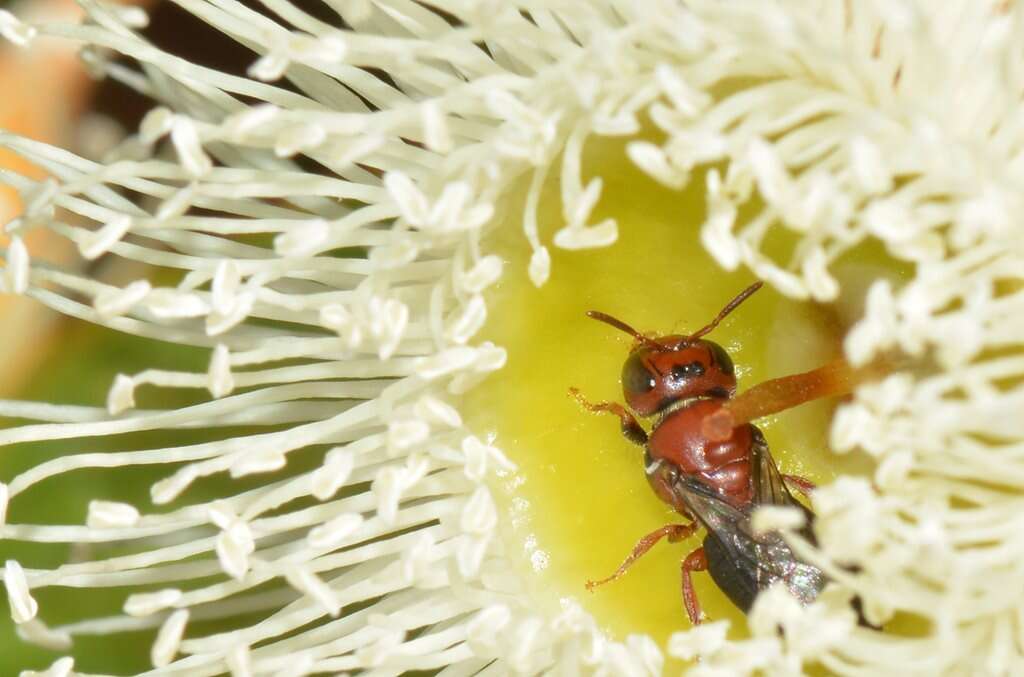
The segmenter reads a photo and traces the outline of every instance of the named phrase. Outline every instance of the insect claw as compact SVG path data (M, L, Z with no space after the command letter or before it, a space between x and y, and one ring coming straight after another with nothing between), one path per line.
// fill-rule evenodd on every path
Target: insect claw
M589 592L593 592L594 588L615 580L623 575L625 571L620 569L610 576L596 581L590 580L586 581L585 586Z
M610 404L606 402L594 403L590 401L575 387L570 387L568 390L568 394L575 399L581 406L589 411L597 413L607 411L609 410Z
M618 403L605 401L596 403L588 401L576 388L570 387L569 392L570 396L574 397L583 408L594 413L611 413L619 418L621 431L626 438L635 444L642 446L648 442L648 435L636 420L634 416Z

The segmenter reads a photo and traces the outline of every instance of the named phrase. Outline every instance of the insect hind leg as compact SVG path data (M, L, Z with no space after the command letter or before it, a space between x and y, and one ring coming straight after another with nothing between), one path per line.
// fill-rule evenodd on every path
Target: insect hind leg
M693 586L691 574L695 571L705 571L709 567L703 546L691 552L682 562L681 567L682 588L684 605L692 625L700 625L704 617L700 604Z
M693 589L693 580L690 575L694 572L708 572L708 558L702 548L698 548L687 555L682 564L683 586L683 604L686 608L686 616L690 617L690 623L696 626L703 622L703 611L700 607L700 603L697 599L697 593Z
M622 434L630 441L640 446L646 446L648 439L647 433L641 426L634 416L621 404L605 401L593 403L589 401L575 388L569 388L569 394L574 398L587 410L596 413L610 413L616 415L620 420Z
M616 580L625 574L629 567L645 554L659 541L667 536L670 542L677 542L691 536L699 527L699 523L694 522L690 524L673 524L664 526L646 535L639 540L629 555L612 575L597 581L587 581L586 588L591 591L598 586Z

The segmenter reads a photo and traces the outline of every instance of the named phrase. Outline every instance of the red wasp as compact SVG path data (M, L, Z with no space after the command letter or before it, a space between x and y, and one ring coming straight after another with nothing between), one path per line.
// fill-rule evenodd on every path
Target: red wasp
M712 322L690 335L646 336L618 319L594 310L587 315L631 335L636 340L623 366L621 380L627 408L615 402L588 403L576 389L569 390L587 410L617 415L625 438L645 448L646 478L656 494L691 522L687 524L669 524L642 537L616 572L603 580L587 583L588 590L618 578L663 537L675 542L693 535L702 525L707 530L702 546L688 554L682 563L682 589L685 608L692 623L701 623L702 612L692 585L691 572L707 570L715 582L740 609L748 611L758 592L780 580L803 604L816 599L827 580L819 568L799 560L778 533L755 534L751 526L752 509L762 505L790 506L802 511L806 518L801 534L814 543L810 525L814 515L791 495L787 482L805 494L815 485L800 477L779 473L762 432L748 421L820 397L849 392L858 376L841 360L806 373L768 381L734 398L736 381L733 362L721 346L704 338L728 315L761 287L760 281L745 289L725 306ZM657 417L649 435L630 411L641 417Z

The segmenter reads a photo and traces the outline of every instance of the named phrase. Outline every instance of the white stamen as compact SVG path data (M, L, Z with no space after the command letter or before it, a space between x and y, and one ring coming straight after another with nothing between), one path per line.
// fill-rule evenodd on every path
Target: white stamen
M667 187L678 190L686 184L689 178L689 173L672 166L663 150L652 143L640 141L633 141L627 147L627 152L631 160L648 174Z
M438 398L430 395L425 395L418 400L414 408L417 417L429 423L435 423L458 429L462 424L462 419L457 409Z
M3 272L4 288L7 292L20 295L25 293L28 289L30 260L28 251L20 237L12 235L7 255L7 265Z
M529 264L528 273L531 280L536 287L540 287L545 284L550 275L551 262L549 250L545 247L541 247L533 251Z
M122 288L114 288L104 291L97 295L92 303L96 311L102 318L111 318L123 315L130 311L148 295L151 289L150 283L146 280L137 280Z
M71 677L74 664L74 659L71 657L64 657L55 661L50 667L43 671L24 670L19 673L19 677Z
M480 329L486 320L486 305L481 295L473 296L458 317L451 323L446 332L447 336L454 344L466 344Z
M329 234L329 229L326 221L319 219L312 219L277 236L274 240L275 251L283 256L309 256L318 252L322 244L326 242Z
M355 457L351 452L343 449L336 449L329 452L327 459L323 466L315 471L312 478L312 492L315 497L323 502L333 496L346 483L354 467Z
M145 298L145 307L156 317L162 319L178 319L200 317L209 313L210 309L206 302L199 295L168 288L153 289Z
M50 651L61 652L69 651L73 645L71 635L67 631L51 629L37 617L16 626L16 632L19 638L28 643Z
M89 503L88 509L87 524L90 528L100 529L129 527L137 524L140 518L140 513L135 507L125 503L94 500Z
M466 292L472 294L478 294L495 282L501 277L503 266L502 260L498 256L491 255L481 258L475 266L460 277L461 288Z
M172 144L177 152L180 163L188 175L197 178L206 175L212 168L212 162L203 149L194 123L188 118L177 116L173 120L170 133Z
M299 125L293 126L277 134L274 150L277 157L291 157L299 153L315 148L323 143L327 137L326 129L318 125L312 124L310 125Z
M158 106L150 110L143 118L139 127L139 137L142 142L150 145L157 142L171 131L174 121L174 113L167 108Z
M162 202L154 213L154 217L159 221L166 221L185 214L195 199L198 192L198 183L191 183L175 192L167 199Z
M516 465L509 460L500 450L495 447L485 444L474 436L468 436L463 441L461 447L465 460L464 472L469 479L479 482L484 479L492 463L502 472L511 472L516 470Z
M228 117L221 125L227 138L236 141L241 141L250 134L258 131L277 117L280 111L278 107L268 104L260 104Z
M247 69L247 74L253 78L267 82L272 82L281 78L284 74L290 64L289 58L284 54L278 51L268 53L261 57Z
M424 442L430 436L430 426L422 420L409 420L407 421L396 421L389 424L388 429L388 445L391 452L396 455L401 452L409 449Z
M222 260L217 266L211 285L211 299L214 310L222 314L229 314L236 303L236 297L241 285L241 274L237 264L230 260Z
M246 319L251 312L255 303L255 298L253 292L245 291L232 298L232 304L227 312L215 310L208 315L205 328L208 336L217 336L225 333Z
M694 626L691 630L674 634L669 638L668 653L672 656L685 661L692 661L700 655L712 655L725 645L727 632L730 626L730 622L723 620Z
M612 219L606 219L595 225L587 227L575 227L569 226L558 231L555 235L554 241L556 245L564 249L574 250L604 247L609 246L617 240L618 234L617 223Z
M0 10L0 35L19 47L27 47L36 36L37 30L33 27L25 24L7 10Z
M331 520L311 530L308 536L308 541L311 546L318 548L332 548L342 544L362 525L364 520L361 515L354 513L347 513Z
M134 394L135 383L133 379L123 374L118 374L115 379L108 393L107 402L107 411L112 415L116 415L135 407Z
M390 172L384 178L384 185L400 210L403 217L412 225L421 226L427 223L429 218L429 205L425 196L415 185L408 176L401 172Z
M760 506L755 510L750 524L756 534L782 530L795 530L804 526L806 520L803 512L798 509L786 506Z
M235 384L231 373L230 354L226 345L218 344L212 353L207 376L207 387L214 398L220 398L228 395L234 390Z
M452 140L444 117L437 102L428 102L421 109L421 115L423 120L424 138L427 147L438 153L445 153L452 149Z
M83 257L89 260L93 260L108 252L112 246L121 240L131 227L132 221L127 215L119 215L97 230L83 237L79 243L79 249Z
M255 542L248 524L238 518L227 504L223 502L219 502L212 505L209 509L209 518L222 530L216 539L215 551L222 568L231 577L240 580L245 576L249 569L250 562L249 557L255 550Z
M888 193L892 188L892 176L888 166L884 162L880 148L864 136L856 136L850 142L851 168L861 190L869 195Z
M287 464L287 458L284 453L274 449L267 449L244 453L234 462L229 467L230 476L234 478L242 477L253 474L266 473L271 473L281 469Z
M25 623L35 618L38 611L38 605L36 601L31 595L26 576L20 564L14 560L7 560L4 569L4 584L7 592L12 618L16 624Z
M187 466L167 478L159 481L153 484L150 491L153 502L158 505L169 503L179 496L197 477L197 473L193 466Z
M155 667L160 668L168 666L173 660L179 649L189 617L189 610L181 609L172 613L161 626L151 649L151 661Z
M125 613L131 616L140 617L149 616L174 606L182 599L183 595L181 590L170 588L150 593L139 593L131 595L125 602L124 607Z
M478 356L476 349L469 347L458 347L449 349L421 361L417 369L419 376L428 381L433 380L458 370L465 369L474 363Z
M312 572L303 567L297 567L288 571L285 575L286 580L295 588L311 597L332 617L337 617L341 611L341 604L331 588Z
M489 490L485 487L480 487L474 493L466 504L461 516L460 527L465 532L476 535L484 535L490 533L495 527L497 523L497 512Z
M231 673L232 677L251 677L254 675L251 663L251 655L248 645L240 644L235 646L228 651L225 659L228 667Z

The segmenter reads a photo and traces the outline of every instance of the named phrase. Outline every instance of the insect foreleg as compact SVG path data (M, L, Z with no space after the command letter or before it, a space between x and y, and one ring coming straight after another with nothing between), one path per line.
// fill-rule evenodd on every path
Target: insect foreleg
M598 581L587 581L586 586L589 591L597 586L617 579L624 575L629 567L652 548L655 544L663 538L667 536L670 542L676 542L689 537L699 528L699 523L695 522L687 525L675 524L665 526L646 535L639 540L629 555L612 575Z
M630 441L640 446L645 446L648 440L647 432L642 428L634 416L620 404L613 402L600 402L594 403L590 402L575 388L570 388L569 392L586 410L597 413L610 413L616 415L620 420L622 434Z

